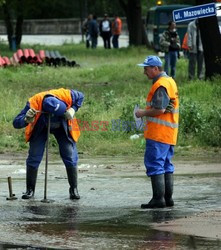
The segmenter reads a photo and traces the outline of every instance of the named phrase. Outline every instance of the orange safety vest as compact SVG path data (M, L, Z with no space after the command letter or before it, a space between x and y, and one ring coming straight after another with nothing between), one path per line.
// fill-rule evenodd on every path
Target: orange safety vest
M122 26L122 22L120 18L117 17L113 22L112 25L112 33L115 35L120 35L121 33Z
M34 123L30 123L26 126L25 130L25 134L26 142L28 142L29 141L33 131L34 127L40 116L41 115L42 107L43 100L46 95L54 96L63 101L67 104L67 108L66 110L70 108L72 104L71 91L67 89L61 88L59 89L55 89L43 92L41 92L29 98L30 108L32 108L38 111L35 117ZM76 118L75 118L71 120L67 120L68 126L68 130L71 136L75 142L77 142L80 136L80 130Z
M146 127L144 132L144 136L145 138L172 145L176 145L177 139L178 129L179 111L179 107L178 92L176 84L172 77L160 77L152 86L149 93L147 97L147 105L146 109L150 109L151 107L151 101L156 90L161 86L165 87L167 91L169 98L174 100L174 110L170 113L164 113L160 115L152 117L147 117L147 122Z
M190 49L188 47L188 33L186 32L183 39L182 45L182 49L186 50Z

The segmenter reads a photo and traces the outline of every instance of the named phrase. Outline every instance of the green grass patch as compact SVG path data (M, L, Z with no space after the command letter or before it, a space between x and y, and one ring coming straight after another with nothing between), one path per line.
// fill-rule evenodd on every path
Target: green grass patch
M80 64L80 68L39 66L33 65L23 65L15 67L0 68L1 79L0 84L1 91L0 96L0 152L28 150L24 140L24 130L15 130L12 125L13 119L25 105L29 97L38 92L61 87L81 90L85 95L84 105L77 114L77 118L81 120L83 129L78 145L79 152L94 155L130 155L143 154L146 142L142 136L135 140L131 140L130 136L138 132L134 130L129 132L127 125L122 122L133 122L133 107L138 102L141 107L145 107L146 97L151 83L143 73L143 68L137 67L137 63L142 62L147 55L154 54L153 50L149 52L145 47L133 48L123 48L116 50L105 50L101 47L94 50L86 49L84 44L74 45L68 43L62 46L36 46L23 45L23 49L32 47L37 53L40 49L57 50L68 58ZM215 78L211 81L187 81L188 63L187 59L181 58L177 63L177 74L176 81L178 86L180 98L180 124L178 146L188 148L188 146L197 148L206 147L221 147L221 92L220 77ZM0 44L1 55L13 56L5 45ZM57 145L52 136L50 143L51 150L57 152ZM120 131L114 131L114 124L116 120L121 120ZM97 121L100 125L98 130L93 127ZM106 129L104 132L102 122L106 122Z

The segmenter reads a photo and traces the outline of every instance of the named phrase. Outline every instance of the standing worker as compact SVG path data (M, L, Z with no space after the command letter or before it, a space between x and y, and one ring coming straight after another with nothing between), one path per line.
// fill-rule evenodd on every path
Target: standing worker
M112 35L111 30L111 23L109 19L108 20L108 15L106 14L104 14L104 19L101 21L99 26L100 34L103 40L105 50L106 49L110 49L111 47L110 40Z
M168 24L168 29L164 31L160 39L160 43L161 49L164 53L165 51L165 64L164 69L167 75L169 75L174 78L175 78L176 70L176 65L177 59L179 55L180 45L180 39L178 34L176 30L176 23L172 21L171 20Z
M201 37L199 27L198 19L196 19L188 24L188 30L187 28L188 35L188 39L189 59L189 65L188 70L189 76L189 80L193 80L195 76L196 64L197 66L197 75L198 79L203 79L204 75L203 70L204 59L204 55Z
M188 42L188 33L186 32L184 36L182 44L182 48L184 56L184 58L188 58L189 51Z
M26 162L26 193L23 194L22 199L31 199L34 195L37 177L38 168L43 157L47 135L48 117L51 116L50 131L55 137L59 146L60 155L65 165L70 187L69 191L70 195L70 199L80 199L77 187L77 168L78 156L76 144L80 135L80 131L75 117L75 113L81 107L84 97L83 93L75 90L71 90L60 88L38 93L31 97L24 108L14 119L13 124L14 128L20 129L21 128L25 128L25 134L26 142L29 142L29 153Z
M112 35L113 35L112 39L112 43L114 48L119 48L119 37L121 33L122 27L122 22L120 18L116 15L115 14L115 18L113 22L112 23Z
M156 208L162 208L166 206L173 206L174 202L172 198L173 190L173 177L174 167L171 161L174 154L174 145L176 145L178 131L179 105L177 85L174 80L162 71L162 62L160 58L156 56L148 56L143 63L137 65L143 67L144 67L144 73L148 78L153 80L152 86L147 96L147 104L146 109L139 109L135 112L137 117L146 117L147 123L144 132L144 136L146 140L146 150L144 160L147 176L151 177L153 196L149 203L140 205L142 209Z

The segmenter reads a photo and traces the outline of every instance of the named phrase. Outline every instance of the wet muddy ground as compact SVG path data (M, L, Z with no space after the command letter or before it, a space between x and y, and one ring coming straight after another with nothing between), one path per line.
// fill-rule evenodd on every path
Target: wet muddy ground
M140 204L149 200L152 194L150 181L145 175L142 157L136 158L120 157L122 158L106 157L86 158L80 157L79 164L79 183L78 188L82 199L75 201L69 200L66 172L61 160L53 156L49 156L48 186L47 197L51 202L47 203L40 202L44 196L44 161L40 167L34 200L22 200L21 195L25 188L25 157L18 155L11 156L2 154L0 160L0 216L0 249L221 249L221 234L219 226L215 227L218 231L213 234L197 233L196 225L205 216L205 212L212 217L203 223L204 231L210 232L212 224L218 223L221 216L221 162L219 157L190 160L186 158L174 159L176 167L174 193L175 206L173 208L141 210ZM5 199L9 196L7 176L12 176L12 184L13 192L18 199L9 201ZM188 224L188 218L199 218ZM185 230L175 230L179 228L185 224ZM214 212L218 219L213 222ZM187 229L196 228L195 232Z

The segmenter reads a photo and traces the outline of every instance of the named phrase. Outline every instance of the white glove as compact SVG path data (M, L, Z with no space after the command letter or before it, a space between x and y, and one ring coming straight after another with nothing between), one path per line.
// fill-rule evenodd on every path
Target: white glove
M34 120L37 113L35 110L35 109L30 108L26 113L25 118L26 119L24 119L26 123L32 123Z
M68 120L72 120L73 119L75 114L75 110L73 108L69 108L64 114L65 119Z

